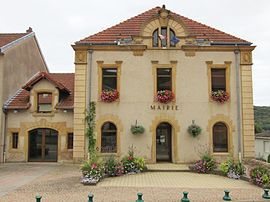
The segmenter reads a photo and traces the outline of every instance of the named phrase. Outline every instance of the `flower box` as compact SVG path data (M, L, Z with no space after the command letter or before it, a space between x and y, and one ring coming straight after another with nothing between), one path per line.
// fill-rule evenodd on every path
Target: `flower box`
M219 103L224 103L228 101L230 97L229 94L230 93L225 92L227 91L221 90L217 90L219 91L212 91L211 95L212 99L213 100Z
M108 103L113 102L119 98L119 92L116 90L104 90L101 92L101 96L100 97L103 102L107 102Z
M170 102L174 99L174 95L172 91L170 90L159 90L161 91L157 91L156 99L158 102L163 103L165 104Z

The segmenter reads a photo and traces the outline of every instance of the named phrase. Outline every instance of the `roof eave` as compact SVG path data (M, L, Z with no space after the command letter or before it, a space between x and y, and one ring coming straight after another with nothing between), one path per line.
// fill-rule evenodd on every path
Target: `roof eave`
M0 51L2 54L6 51L12 47L16 45L22 41L23 41L31 37L35 36L35 33L33 32L28 33L30 34L26 34L26 35L19 38L1 47L0 46Z

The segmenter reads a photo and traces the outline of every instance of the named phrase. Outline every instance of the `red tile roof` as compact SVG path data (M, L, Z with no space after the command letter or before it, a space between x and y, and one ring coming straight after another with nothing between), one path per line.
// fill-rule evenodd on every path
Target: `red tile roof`
M20 38L27 35L28 34L30 33L0 33L0 48Z
M108 43L113 42L119 39L127 38L133 36L140 36L141 26L148 20L152 17L158 14L161 8L159 7L155 7L143 13L129 19L109 28L98 33L85 38L75 43L77 44L84 43ZM189 36L201 39L206 39L210 41L217 42L241 42L248 43L248 41L241 39L226 33L213 28L195 21L175 13L171 12L170 13L173 17L182 21L184 25L187 29L189 33Z
M12 98L8 100L4 106L4 108L9 109L28 109L30 106L29 100L30 94L30 90L34 84L41 80L42 79L46 79L55 85L61 91L65 93L65 95L56 106L56 108L67 109L73 109L74 101L74 73L53 73L39 72L31 78L23 88L17 91L17 92Z

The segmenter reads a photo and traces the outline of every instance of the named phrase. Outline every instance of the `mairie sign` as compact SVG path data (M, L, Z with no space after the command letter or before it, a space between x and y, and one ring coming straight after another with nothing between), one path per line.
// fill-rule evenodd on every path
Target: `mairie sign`
M158 110L156 111L161 110L179 110L179 109L178 105L151 105L150 108L152 110Z

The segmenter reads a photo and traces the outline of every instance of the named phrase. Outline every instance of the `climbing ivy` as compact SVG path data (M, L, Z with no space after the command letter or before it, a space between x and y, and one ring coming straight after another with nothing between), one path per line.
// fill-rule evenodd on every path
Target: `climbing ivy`
M96 148L95 150L96 144L96 140L94 134L95 125L96 109L96 103L94 102L90 102L89 105L89 110L86 111L86 118L85 118L87 123L86 134L86 135L88 138L88 148L89 158L92 158L96 156Z

